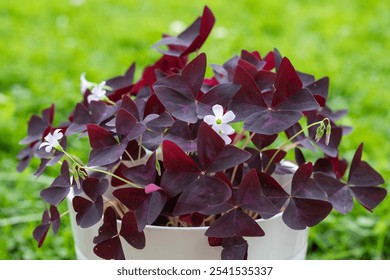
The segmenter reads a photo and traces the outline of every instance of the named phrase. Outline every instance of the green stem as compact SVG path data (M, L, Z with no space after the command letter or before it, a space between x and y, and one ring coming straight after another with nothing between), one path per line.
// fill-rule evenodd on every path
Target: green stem
M92 167L84 166L79 163L69 154L61 147L62 148L56 148L65 154L74 164L83 169L97 172L105 174L113 177L125 183L137 188L143 189L144 188L140 186L117 175L110 172L104 170L98 169Z
M140 186L119 176L110 172L103 170L90 167L86 166L83 166L81 167L87 170L93 171L105 174L113 177L119 180L120 180L125 183L137 188L143 189L144 188Z
M304 129L303 128L291 137L284 142L282 144L279 148L273 155L269 161L267 165L264 170L265 174L273 161L279 153L279 152L285 148L288 143L289 143L297 137L302 133L303 133L305 129L308 129L316 125L318 125L324 122L325 120L329 122L327 123L330 123L330 119L326 118L320 121L316 122L315 122L309 125Z

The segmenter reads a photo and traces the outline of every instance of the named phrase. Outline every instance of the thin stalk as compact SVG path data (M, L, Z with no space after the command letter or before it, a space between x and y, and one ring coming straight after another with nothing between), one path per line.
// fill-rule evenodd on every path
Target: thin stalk
M288 144L302 133L303 133L305 129L308 129L316 125L318 125L322 123L326 120L330 123L330 119L326 118L320 121L316 122L315 122L309 125L304 129L303 128L295 134L290 138L285 141L272 156L264 170L264 172L268 172L267 171L273 161L279 153L280 151L284 149L287 145Z
M90 167L85 166L81 168L83 168L87 170L93 171L105 174L113 177L119 180L136 188L144 189L140 186L139 186L136 184L121 177L117 175L107 171Z
M130 154L126 149L125 152L127 156L128 156L133 164L135 164L135 162L131 155Z
M101 173L111 176L125 183L137 188L143 189L142 187L136 184L121 177L117 175L107 171L91 167L80 165L77 161L73 159L74 158L63 149L61 151L76 165L81 168L84 169Z

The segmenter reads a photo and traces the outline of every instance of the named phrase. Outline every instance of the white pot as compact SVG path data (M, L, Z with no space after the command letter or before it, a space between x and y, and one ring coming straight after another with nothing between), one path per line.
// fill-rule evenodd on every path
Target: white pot
M189 228L177 227L151 226L147 225L145 229L146 244L144 249L140 250L135 249L127 244L125 240L121 239L126 259L146 260L149 259L183 260L190 259L197 260L206 259L220 259L222 247L210 247L207 238L204 234L209 227L187 227ZM308 229L304 230L295 230L291 229L285 225L282 219L282 212L270 219L260 219L256 221L264 231L266 236L260 237L244 237L248 242L249 246L248 251L248 259L271 259L275 260L300 259L305 259L308 241ZM75 214L71 202L73 195L71 192L67 199L70 212L71 224L73 230L77 259L101 259L92 252L95 245L92 241L102 223L99 223L87 229L80 228L76 223ZM288 189L291 176L285 175L277 178L280 184ZM120 221L118 221L118 228L120 228Z

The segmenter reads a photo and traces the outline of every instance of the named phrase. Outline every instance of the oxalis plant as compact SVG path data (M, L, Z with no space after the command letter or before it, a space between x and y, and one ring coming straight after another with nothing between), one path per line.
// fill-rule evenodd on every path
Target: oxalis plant
M50 186L42 190L40 194L46 205L41 222L32 233L41 248L50 227L56 235L62 215L57 209L71 191L74 195L72 202L76 214L76 222L82 228L88 228L103 220L99 230L93 240L95 254L104 259L124 259L122 242L126 242L138 250L145 246L144 228L148 225L183 227L209 226L206 233L210 246L222 246L221 259L245 259L249 249L245 237L260 237L265 234L255 219L268 219L280 214L285 224L292 229L299 230L314 226L327 217L332 209L345 215L353 209L354 199L370 212L386 197L386 190L379 186L385 181L368 163L362 160L363 144L358 147L350 164L337 151L342 138L351 128L335 124L347 111L332 111L327 104L329 79L325 77L317 80L311 75L296 71L288 58L282 56L276 49L263 56L256 51L242 51L222 65L211 65L213 77L205 78L207 63L206 54L198 52L213 28L215 20L209 8L205 7L202 15L177 37L165 36L153 46L163 55L156 63L145 68L140 79L134 82L135 64L122 75L97 83L88 81L84 72L80 77L82 98L65 121L59 125L53 125L54 105L42 111L42 116L33 115L28 124L28 136L20 141L27 146L18 154L18 170L23 171L33 157L41 160L36 175L40 176L49 165L61 164L60 173ZM87 137L90 145L89 155L77 157L67 152L68 140L79 141L80 137ZM291 190L287 191L274 179L273 174L292 174ZM295 159L296 167L286 163L287 159ZM121 226L117 228L118 219Z

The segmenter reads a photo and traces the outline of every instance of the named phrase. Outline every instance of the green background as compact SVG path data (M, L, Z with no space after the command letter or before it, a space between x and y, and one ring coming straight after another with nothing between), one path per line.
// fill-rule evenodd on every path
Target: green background
M343 140L341 149L349 160L360 142L365 142L364 158L388 180L390 172L390 128L389 98L390 54L390 2L373 0L283 1L268 0L258 1L138 1L66 0L62 1L42 0L35 1L1 0L0 5L0 239L0 259L71 259L75 258L68 217L64 219L59 235L53 238L51 232L42 249L38 249L32 237L32 231L39 221L44 206L39 197L39 191L50 184L57 168L53 168L36 180L32 175L39 162L34 161L31 167L20 174L15 171L17 154L20 148L18 142L26 135L28 117L56 103L56 123L65 118L75 103L80 100L79 75L86 71L88 80L100 81L123 73L133 61L137 64L136 78L140 76L141 69L159 58L160 54L149 47L161 38L162 33L177 34L175 27L186 26L202 13L204 4L209 5L217 20L213 31L202 49L208 56L208 63L221 64L242 49L257 50L264 55L275 47L288 57L298 70L313 74L318 78L330 76L330 89L329 104L336 109L348 108L349 114L340 123L354 126L354 131ZM321 224L311 229L308 259L390 259L390 198L388 197L372 214L357 205L350 215L344 216L333 213Z

